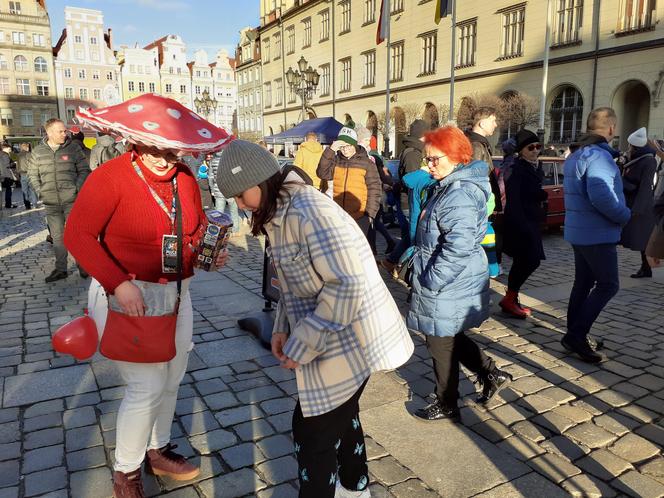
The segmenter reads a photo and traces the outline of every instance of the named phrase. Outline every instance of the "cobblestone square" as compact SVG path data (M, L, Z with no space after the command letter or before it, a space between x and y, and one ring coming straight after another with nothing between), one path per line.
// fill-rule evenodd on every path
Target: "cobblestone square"
M414 334L416 353L399 370L373 375L361 402L373 497L518 497L598 496L664 497L664 349L662 345L662 313L664 270L657 270L653 279L634 280L627 277L640 266L639 255L619 248L622 289L597 320L592 334L604 340L606 361L593 367L567 354L559 342L564 332L566 307L573 271L572 251L558 232L545 235L546 260L524 287L523 302L534 309L533 317L523 322L503 316L496 307L506 276L492 282L494 309L491 318L471 334L501 366L514 375L515 381L484 408L473 403L475 387L462 372L462 423L423 424L409 415L408 410L421 405L433 386L434 376L423 338ZM84 312L89 281L80 279L70 258L70 277L52 284L43 283L54 262L41 210L1 210L0 216L0 498L39 497L105 498L112 495L111 473L115 435L115 417L122 395L122 383L111 362L97 354L90 361L78 362L51 350L50 336L59 326ZM201 465L201 475L193 482L177 482L145 476L146 496L201 497L297 497L297 471L289 425L297 391L292 373L280 368L269 352L251 336L237 328L237 320L264 307L260 293L263 257L261 241L245 235L232 240L230 263L218 273L199 273L192 284L195 347L179 393L172 435L181 452ZM384 276L403 313L407 308L407 290Z

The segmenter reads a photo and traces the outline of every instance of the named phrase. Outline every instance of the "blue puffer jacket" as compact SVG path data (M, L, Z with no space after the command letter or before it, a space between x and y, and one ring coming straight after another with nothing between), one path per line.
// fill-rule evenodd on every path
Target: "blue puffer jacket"
M486 204L491 194L487 164L482 161L474 161L440 181L422 214L417 230L417 247L413 262L412 299L407 319L408 327L428 335L441 336L453 336L460 332L481 324L489 316L489 278L487 257L480 245L487 228L487 213Z
M567 158L564 165L564 196L566 213L564 228L564 239L574 245L590 245L610 243L616 243L620 240L621 228L630 220L630 211L626 206L621 175L606 144L601 142L581 147Z

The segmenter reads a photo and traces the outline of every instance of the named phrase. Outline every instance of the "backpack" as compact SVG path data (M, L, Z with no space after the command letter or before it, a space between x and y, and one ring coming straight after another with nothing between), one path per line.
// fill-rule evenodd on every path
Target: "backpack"
M404 160L407 155L412 152L418 150L412 147L406 147L401 153L399 157L398 175L398 179L401 180L405 174L407 174L406 170L406 166Z
M99 160L99 166L110 160L119 156L123 153L117 148L115 143L103 147L100 153Z

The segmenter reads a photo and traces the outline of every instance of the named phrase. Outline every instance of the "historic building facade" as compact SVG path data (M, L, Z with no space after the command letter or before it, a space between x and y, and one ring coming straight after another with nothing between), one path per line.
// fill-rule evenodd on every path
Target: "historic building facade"
M82 8L65 7L65 26L59 39L53 49L59 115L66 123L71 124L78 107L103 107L121 102L120 71L113 49L111 29L105 30L102 11Z
M182 38L178 35L171 34L158 39L144 47L147 50L157 49L161 84L161 94L172 99L176 100L188 108L193 109L193 105L191 89L191 75L187 60L186 46Z
M380 0L308 0L261 0L261 25L259 29L263 80L264 134L276 133L299 121L300 102L290 97L284 75L289 67L297 68L297 61L302 55L321 75L317 93L310 105L309 113L365 124L379 135L384 114L388 56L390 61L392 129L402 134L411 118L424 116L434 123L442 121L449 103L451 67L451 18L444 18L437 26L434 21L435 1L391 0L391 43L376 44ZM664 17L664 2L653 0L607 0L600 2L569 0L553 4L548 81L545 100L545 140L563 145L575 139L585 126L585 117L594 106L614 106L619 116L619 142L624 147L628 133L645 125L653 137L664 137L664 57L664 25L657 22ZM505 97L524 94L539 103L543 77L543 62L545 50L546 0L519 1L489 0L485 2L457 2L455 73L455 108L463 103L462 97L480 93ZM503 123L502 135L511 133L508 123Z
M236 116L237 105L238 101L236 83L236 59L230 57L227 51L222 49L217 52L215 61L210 66L213 79L213 91L211 94L217 102L217 106L213 114L214 116L213 122L219 126L224 127L228 132L235 133L237 129Z
M0 0L0 136L39 136L43 122L58 115L52 51L50 22L44 0L11 1Z
M240 31L240 41L236 49L236 75L238 96L237 101L237 120L239 137L251 140L261 139L263 134L262 115L263 111L260 45L258 41L258 29L246 27Z
M159 57L157 48L147 49L136 47L131 48L127 47L121 47L116 54L121 73L122 93L123 100L127 100L146 93L161 93L161 88L158 57Z

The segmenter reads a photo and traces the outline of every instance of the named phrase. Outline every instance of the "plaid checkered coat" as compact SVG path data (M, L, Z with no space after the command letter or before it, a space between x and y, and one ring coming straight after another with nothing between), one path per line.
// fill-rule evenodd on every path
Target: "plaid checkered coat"
M397 306L380 276L371 250L365 237L354 220L331 199L310 186L290 186L291 198L279 203L274 219L265 226L271 244L272 256L280 281L281 293L273 332L291 332L283 350L286 355L301 365L296 371L300 404L305 418L329 412L349 399L372 372L393 369L405 363L412 353L414 346Z

